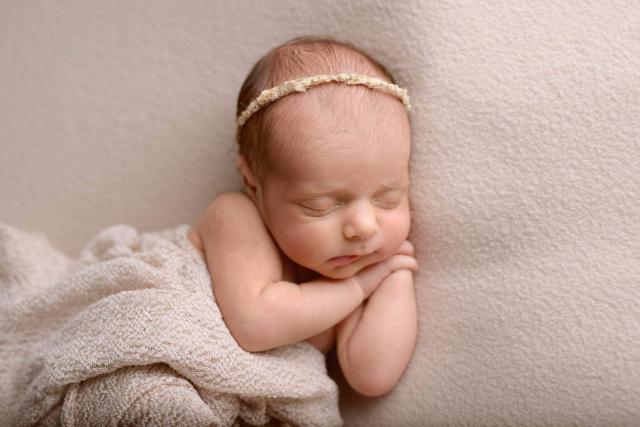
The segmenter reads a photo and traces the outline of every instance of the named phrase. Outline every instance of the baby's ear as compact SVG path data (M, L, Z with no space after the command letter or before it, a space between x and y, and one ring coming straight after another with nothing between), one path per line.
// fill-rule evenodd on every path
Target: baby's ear
M236 157L236 164L242 175L244 184L251 195L255 197L256 189L256 182L255 177L246 159L243 155L239 154Z

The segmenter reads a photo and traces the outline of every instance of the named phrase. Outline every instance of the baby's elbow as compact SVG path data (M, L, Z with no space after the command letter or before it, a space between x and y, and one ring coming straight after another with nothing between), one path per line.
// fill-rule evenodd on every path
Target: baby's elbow
M251 339L244 334L240 333L232 333L232 337L233 336L236 342L241 349L247 352L255 352L262 351L254 343Z
M243 350L249 352L253 352L260 351L257 340L254 338L256 334L252 332L252 328L250 327L250 323L243 319L238 318L238 316L226 315L228 316L223 315L224 321L230 334L238 346Z
M395 387L398 381L392 381L385 378L377 378L372 375L355 380L348 380L353 389L360 394L369 397L379 397L391 392Z
M229 330L231 334L240 348L247 352L262 352L270 349L270 347L266 341L266 335L264 329L253 328L249 327L239 327L231 328L230 326Z
M393 364L386 364L383 366L375 367L364 363L360 360L354 361L350 356L347 346L342 346L338 345L338 360L345 378L351 387L360 394L369 397L379 397L384 395L393 390L399 381L399 377L395 371Z

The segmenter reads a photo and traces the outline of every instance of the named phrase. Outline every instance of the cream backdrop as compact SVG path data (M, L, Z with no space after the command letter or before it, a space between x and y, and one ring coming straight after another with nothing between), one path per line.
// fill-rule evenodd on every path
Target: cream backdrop
M420 320L419 342L414 357L397 390L379 399L357 398L335 371L335 359L328 362L341 388L343 415L348 426L482 425L640 425L640 2L630 1L527 0L449 1L185 1L7 1L0 3L0 221L47 236L54 245L74 257L89 237L110 224L127 223L147 231L191 222L215 195L240 185L233 163L233 118L237 92L252 63L270 47L301 34L328 34L360 45L389 67L401 85L409 89L413 105L413 240L422 269L416 277Z

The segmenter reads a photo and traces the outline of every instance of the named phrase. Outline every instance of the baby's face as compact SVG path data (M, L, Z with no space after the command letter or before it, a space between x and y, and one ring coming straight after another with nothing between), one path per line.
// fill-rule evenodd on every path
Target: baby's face
M407 237L410 226L409 191L410 125L402 103L392 96L375 97L366 93L361 97L334 102L323 98L319 87L300 95L282 98L278 118L283 124L277 128L273 137L284 145L277 167L267 175L261 184L256 201L264 221L281 250L294 262L327 277L339 279L354 275L361 269L391 256Z

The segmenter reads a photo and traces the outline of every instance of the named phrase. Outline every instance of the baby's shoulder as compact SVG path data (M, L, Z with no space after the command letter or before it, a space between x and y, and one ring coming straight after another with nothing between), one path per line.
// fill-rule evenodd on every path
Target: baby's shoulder
M262 219L257 208L251 199L244 193L235 191L231 191L220 194L212 200L197 220L190 228L188 232L188 238L194 245L198 249L203 252L205 248L202 239L203 234L214 234L219 235L221 230L225 229L230 231L242 224L242 229L246 231L257 228L261 230L264 226Z
M220 225L225 225L233 227L243 223L248 227L255 226L262 229L264 225L260 213L252 200L245 193L234 191L219 194L209 205L206 209L203 215L209 225L212 225L211 220Z
M271 279L280 280L281 274L281 261L279 255L279 249L273 240L257 208L247 195L237 192L228 192L219 195L208 206L193 226L194 232L200 240L208 267L212 276L216 276L218 288L225 287L227 282L232 287L238 287L237 282L261 285ZM246 268L248 261L253 265L251 269Z
M254 203L245 193L237 191L230 191L221 194L214 198L213 200L207 208L207 210L224 211L223 212L241 210L247 210L251 212L257 212L257 209Z
M228 248L235 248L242 258L242 265L246 265L248 253L254 266L268 267L268 276L276 280L284 280L299 283L310 280L316 274L296 264L283 253L273 239L262 219L258 209L247 194L240 192L227 192L219 195L213 200L189 232L190 240L204 254L207 249L214 253L224 253L229 256ZM211 271L215 266L209 265ZM213 259L213 263L220 260ZM257 271L254 267L251 271Z

